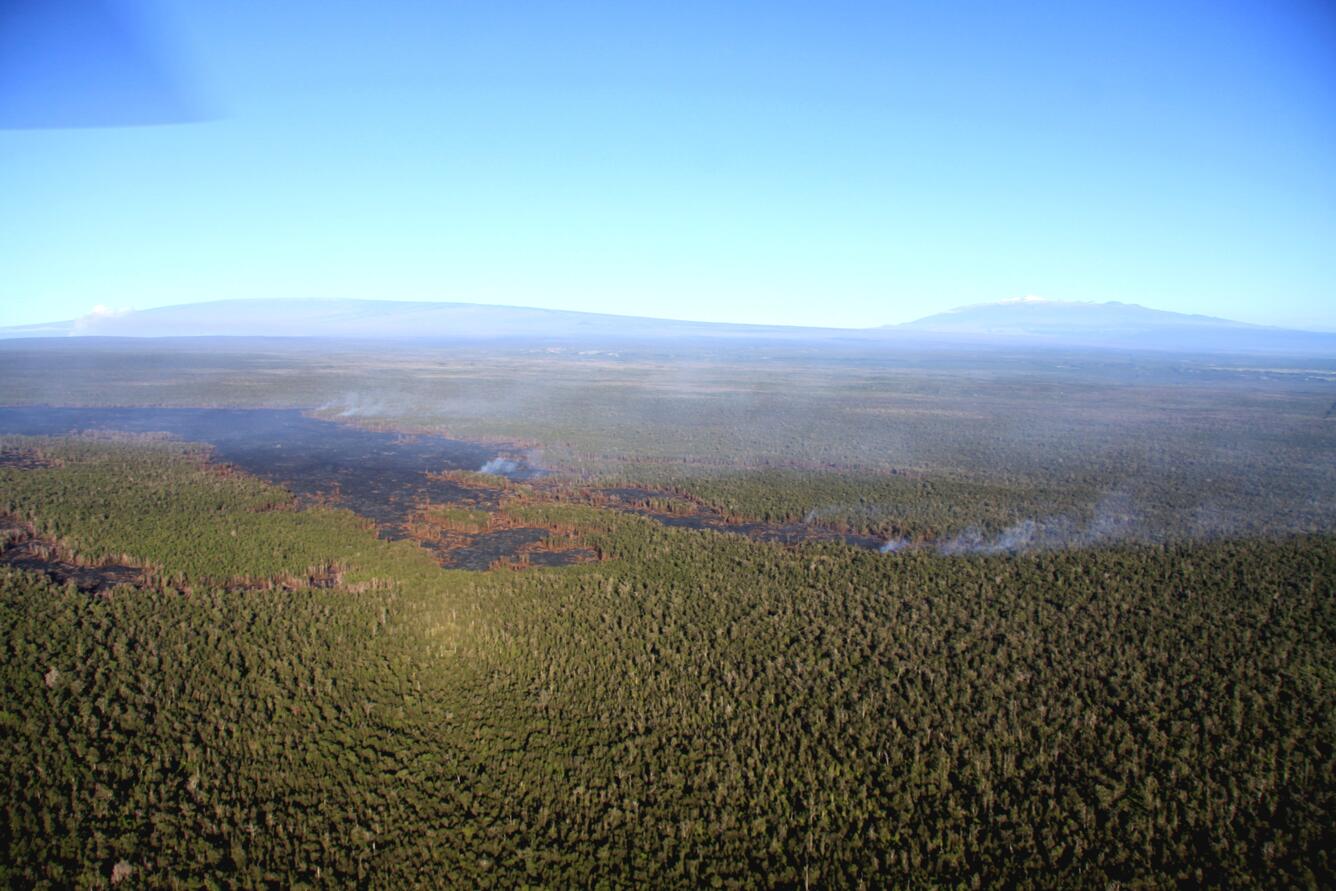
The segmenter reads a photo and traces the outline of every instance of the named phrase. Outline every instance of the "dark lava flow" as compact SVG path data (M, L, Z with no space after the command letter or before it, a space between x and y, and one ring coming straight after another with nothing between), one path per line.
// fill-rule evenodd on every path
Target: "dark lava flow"
M9 450L0 452L0 468L9 467L25 470L36 469L49 466L48 462L41 460L32 450Z
M406 539L405 521L419 503L467 503L495 509L496 493L428 477L428 472L476 470L495 458L507 458L505 477L524 481L540 474L523 459L490 446L429 435L412 436L364 429L307 417L297 410L188 408L72 408L24 406L0 408L0 433L59 436L91 430L136 433L163 433L213 446L213 459L289 489L300 498L327 498L376 523L380 538ZM456 552L437 551L438 555L454 566L485 569L496 558L512 555L526 540L516 542L512 529L496 533L484 533ZM579 561L584 555L573 553L545 555L545 566ZM527 530L542 538L546 530Z
M582 562L590 562L598 558L596 553L590 548L578 548L558 550L543 550L531 548L548 537L547 529L533 527L512 527L471 535L466 545L445 548L428 541L420 542L457 569L486 570L499 560L513 561L517 556L530 566L559 566Z
M403 538L402 523L420 499L441 503L478 500L479 492L450 482L428 479L427 471L474 470L500 455L497 448L435 436L411 436L363 429L310 418L295 410L255 409L138 408L59 408L36 406L0 408L0 433L58 436L90 430L142 433L164 432L184 439L213 445L215 461L231 464L262 479L283 485L298 496L334 496L341 505L375 521L388 538ZM506 475L519 481L538 475L525 461L515 458L515 469Z
M493 459L503 458L506 478L523 481L542 475L524 459L490 446L431 435L412 435L369 430L312 418L290 409L157 408L68 408L44 406L0 407L0 433L59 437L85 431L164 433L213 446L213 459L285 487L302 499L329 499L375 522L381 539L406 539L405 522L420 503L465 504L492 511L498 507L496 491L427 476L447 470L477 470ZM835 532L804 524L732 522L705 509L684 516L652 510L648 502L668 494L650 489L624 487L600 490L614 509L645 516L666 525L746 535L754 539L789 544L807 541L836 541L873 550L884 544L881 538ZM548 551L532 547L548 534L544 529L524 527L469 534L466 544L445 547L422 541L448 566L484 570L498 560L524 554L530 565L555 566L587 561L593 556L587 549ZM27 454L11 453L13 467L36 460Z
M622 511L648 517L668 526L742 534L755 540L793 544L812 541L839 541L855 547L878 550L885 544L884 538L840 532L802 523L734 522L705 508L690 514L671 514L655 510L648 506L652 499L661 499L670 494L650 489L627 487L616 487L599 490L604 495L614 500L606 506Z
M516 555L524 547L542 540L547 536L547 530L539 528L518 527L481 533L473 537L467 545L451 550L446 553L456 567L467 569L485 570L496 560Z
M143 583L143 574L135 567L117 564L86 566L68 562L57 557L53 543L36 537L30 528L9 515L0 514L0 564L18 569L43 573L59 584L73 583L79 591L87 593L100 593L124 584L138 586Z

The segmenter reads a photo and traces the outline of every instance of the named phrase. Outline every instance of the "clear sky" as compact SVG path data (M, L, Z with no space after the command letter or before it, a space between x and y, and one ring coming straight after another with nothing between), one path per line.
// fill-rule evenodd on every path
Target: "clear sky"
M156 56L190 124L0 129L0 326L75 317L98 305L139 308L219 298L289 296L456 300L709 320L864 326L903 321L959 305L1033 294L1055 299L1124 301L1258 322L1336 328L1336 6L1326 0L963 3L721 2L342 2L163 0L119 7L146 57ZM115 48L97 28L58 28L80 64L60 64L30 35L28 69L0 68L0 102L31 87L75 93L116 80ZM149 100L106 88L94 98L126 109ZM75 18L79 0L50 0Z

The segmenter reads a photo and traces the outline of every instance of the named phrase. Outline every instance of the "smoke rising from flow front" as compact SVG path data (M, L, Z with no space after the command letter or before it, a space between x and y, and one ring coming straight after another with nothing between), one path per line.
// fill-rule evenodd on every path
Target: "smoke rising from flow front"
M386 418L415 413L413 406L403 398L375 396L354 392L325 402L316 409L316 414L332 415L338 418ZM527 454L520 456L499 455L487 461L478 468L478 472L503 476L524 475L534 473L539 466L538 450L530 450ZM449 414L440 404L433 407L439 413Z
M405 407L383 397L373 397L357 393L350 393L340 398L327 401L315 409L318 414L332 414L339 418L384 417L394 415Z
M513 459L498 456L486 462L479 468L478 472L488 474L507 476L521 471L524 467L520 462Z
M1138 513L1125 495L1111 495L1104 498L1096 505L1093 517L1087 522L1063 516L1040 519L1026 519L1007 527L993 536L975 528L964 530L942 541L917 544L904 537L889 539L878 550L883 554L922 549L948 556L987 555L1092 546L1133 539L1146 532Z

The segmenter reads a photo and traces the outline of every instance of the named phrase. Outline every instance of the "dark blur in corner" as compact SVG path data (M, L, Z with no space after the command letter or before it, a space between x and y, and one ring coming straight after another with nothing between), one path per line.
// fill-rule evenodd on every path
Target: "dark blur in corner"
M179 43L171 40L168 24L152 4L94 0L0 0L0 129L32 129L141 126L193 123L216 118L191 77Z

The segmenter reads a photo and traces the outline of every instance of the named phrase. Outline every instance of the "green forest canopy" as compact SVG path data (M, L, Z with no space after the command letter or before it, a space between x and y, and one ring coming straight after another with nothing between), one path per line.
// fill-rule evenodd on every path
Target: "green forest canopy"
M154 567L157 586L94 597L0 568L0 772L5 782L2 880L16 886L93 886L118 875L178 887L341 884L522 886L801 886L1195 884L1326 886L1332 884L1336 538L1319 536L957 558L918 553L890 558L829 543L786 549L727 535L665 528L641 518L573 505L527 507L530 519L574 522L611 560L557 570L481 573L441 570L412 543L378 541L364 523L341 510L288 510L284 492L247 478L214 474L187 445L44 442L52 467L0 470L4 504L88 560L127 557ZM344 570L337 589L241 590L230 579L302 572L334 561Z

